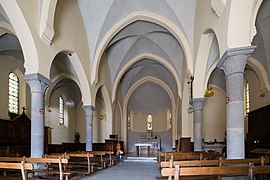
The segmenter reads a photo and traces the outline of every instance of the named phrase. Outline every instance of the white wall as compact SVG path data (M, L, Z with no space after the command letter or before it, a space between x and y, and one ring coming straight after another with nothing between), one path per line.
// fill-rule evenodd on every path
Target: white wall
M114 114L114 134L118 134L119 139L120 138L121 132L121 113L118 103L115 107Z
M78 107L79 108L78 111L77 122L77 126L76 124L77 130L75 131L79 132L80 136L80 141L81 143L85 143L86 141L86 121L85 112L83 108L80 106L83 104L79 104Z
M10 56L4 55L0 55L0 83L1 81L0 90L0 98L1 102L0 107L0 118L3 119L9 120L10 118L8 114L8 100L9 88L8 90L9 81L8 77L10 72L14 72L18 76L20 85L19 86L19 98L20 96L19 103L19 114L23 113L21 108L24 107L22 106L26 107L26 113L30 118L31 116L31 109L30 92L29 88L25 81L24 81L22 76L25 70L24 69L23 65L16 59Z
M97 98L96 99L96 108L95 115L93 119L93 143L100 143L105 142L105 139L110 137L108 136L110 135L106 134L106 127L108 122L106 115L106 110L104 104L104 103L101 99ZM105 115L105 118L101 120L99 118L100 115Z
M216 87L215 88L215 92L214 96L206 98L206 100L203 107L203 111L202 134L202 138L204 138L206 142L212 141L213 142L215 138L218 141L224 141L226 128L226 110L225 97L224 93L220 88Z
M167 131L169 128L167 125L167 111L172 109L172 107L170 98L166 92L163 88L156 84L150 83L145 83L145 84L138 88L131 97L129 103L128 109L134 113L132 121L132 131L139 132L146 132L147 130L147 117L148 113L151 113L153 117L153 132L163 131Z
M266 96L261 96L260 85L260 83L258 77L254 71L247 69L245 71L245 77L247 81L248 79L250 90L250 111L252 111L260 108L270 104L270 93L268 92L264 94Z
M77 129L76 124L77 126L77 119L75 115L76 113L76 107L69 108L65 107L68 113L68 126L62 125L59 124L59 96L63 95L64 94L67 98L68 100L69 94L73 92L67 91L67 87L60 87L56 89L56 90L52 92L50 99L50 106L48 107L49 111L47 113L47 117L48 125L51 129L52 127L51 134L52 132L51 137L52 138L50 142L53 144L60 144L63 142L74 142L75 133ZM67 120L66 118L65 121Z

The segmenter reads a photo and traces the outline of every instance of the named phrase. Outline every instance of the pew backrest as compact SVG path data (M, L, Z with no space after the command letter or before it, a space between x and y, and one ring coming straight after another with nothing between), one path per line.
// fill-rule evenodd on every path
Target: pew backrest
M250 167L248 166L232 166L212 167L185 167L181 168L177 165L176 164L175 168L162 168L161 172L162 176L174 176L175 180L179 180L179 176L210 176L229 175L233 176L236 175L245 175L245 176L249 175L250 171Z
M31 170L33 169L33 165L30 163L25 163L23 160L21 163L7 162L0 162L0 169L19 169L21 170L22 178L24 180L28 179L27 178L26 172L27 170Z

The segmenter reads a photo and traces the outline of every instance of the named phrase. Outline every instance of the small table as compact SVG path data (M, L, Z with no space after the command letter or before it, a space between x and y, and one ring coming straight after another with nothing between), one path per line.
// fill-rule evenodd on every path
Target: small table
M149 158L150 156L150 146L151 148L153 144L149 143L135 143L136 149L136 156L139 157L139 147L147 147L147 154Z

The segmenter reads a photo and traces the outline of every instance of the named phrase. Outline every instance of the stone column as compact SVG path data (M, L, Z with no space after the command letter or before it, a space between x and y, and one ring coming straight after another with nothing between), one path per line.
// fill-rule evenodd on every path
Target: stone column
M248 58L255 48L253 45L248 47L229 49L226 51L217 66L217 67L223 70L225 74L226 84L226 116L227 152L227 159L245 159L244 128L244 77L243 75L245 66Z
M194 117L194 151L202 151L202 111L203 105L205 101L205 98L195 98L191 100L193 101L192 102Z
M41 157L44 153L44 100L45 92L46 88L50 85L51 81L39 74L35 73L31 74L27 74L23 77L30 87L31 91L31 157Z
M83 106L84 111L85 109L86 119L86 151L91 151L93 150L92 146L93 142L93 114L95 110L95 107L91 105L85 105L87 106Z

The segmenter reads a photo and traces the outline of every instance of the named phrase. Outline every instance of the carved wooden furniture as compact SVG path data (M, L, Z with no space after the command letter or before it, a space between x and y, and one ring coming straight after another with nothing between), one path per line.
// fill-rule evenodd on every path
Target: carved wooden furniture
M25 156L29 157L30 156L31 136L31 121L24 111L23 112L23 113L12 120L6 120L0 119L0 156ZM49 127L44 127L44 149L45 153L48 153L48 133Z
M252 150L260 148L265 149L270 149L270 105L269 105L259 109L249 112L248 117L248 133L247 138L248 152L250 152Z
M14 119L12 120L0 120L0 156L30 156L30 147L31 127L31 121L24 112L23 113Z

